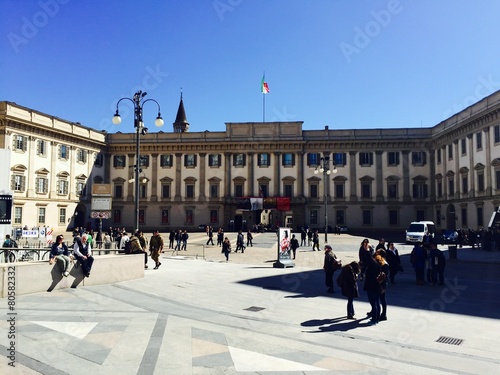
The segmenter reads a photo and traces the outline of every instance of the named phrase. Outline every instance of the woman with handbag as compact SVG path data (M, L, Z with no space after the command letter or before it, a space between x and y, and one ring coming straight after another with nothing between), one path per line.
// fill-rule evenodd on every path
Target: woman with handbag
M347 305L347 319L355 319L355 315L353 303L353 299L359 297L359 292L357 283L358 277L360 270L359 264L354 261L349 264L342 267L341 272L337 279L337 284L341 289L342 296L346 296L348 300Z
M379 283L383 290L382 291L380 297L380 302L382 309L379 316L379 321L383 321L387 320L386 312L387 312L386 292L387 286L387 276L390 271L390 267L386 260L386 251L382 249L376 250L375 260L379 263L381 267L381 272L385 275L379 279Z

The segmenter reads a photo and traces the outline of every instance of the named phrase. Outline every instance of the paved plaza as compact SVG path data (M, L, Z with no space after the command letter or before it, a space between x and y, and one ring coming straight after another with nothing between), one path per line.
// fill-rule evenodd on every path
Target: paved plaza
M15 296L15 324L11 318L8 298L0 299L0 374L173 374L500 374L500 294L498 288L500 277L500 253L466 248L458 250L458 260L447 260L445 287L417 286L409 260L411 246L398 244L405 272L396 276L396 284L387 287L388 320L370 327L366 314L370 307L360 282L361 295L354 303L357 320L346 320L346 299L341 296L337 287L334 294L327 294L322 270L323 252L312 252L309 247L299 247L294 268L274 268L277 238L274 233L254 234L254 247L248 247L244 253L231 253L227 263L218 246L204 246L207 239L205 233L191 233L187 251L175 253L165 248L159 270L147 269L143 279L108 285L94 286ZM357 259L361 237L330 234L328 239L338 257L346 264ZM234 244L237 234L231 233L229 237ZM10 343L10 334L15 334L14 345Z

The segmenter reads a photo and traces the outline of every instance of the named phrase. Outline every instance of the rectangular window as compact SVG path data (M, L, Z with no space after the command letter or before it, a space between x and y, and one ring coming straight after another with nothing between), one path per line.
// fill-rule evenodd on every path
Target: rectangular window
M337 209L336 212L336 225L345 225L346 223L345 214L345 210L343 209Z
M14 210L14 223L17 224L22 224L22 207L15 207Z
M292 198L293 196L293 185L291 184L285 184L284 187L284 196L287 197Z
M443 185L441 181L438 181L437 184L437 195L438 197L442 197L443 195Z
M149 155L140 155L140 159L139 157L140 162L140 164L139 162L141 168L148 168L149 166Z
M210 192L210 198L218 198L219 196L219 184L210 184L210 188L209 186Z
M468 178L467 176L463 176L462 179L462 194L467 194L468 192Z
M387 192L388 198L398 198L398 183L394 181L391 181L387 183L388 194Z
M467 227L468 225L467 210L464 206L461 210L461 221L462 227Z
M371 166L373 163L373 153L371 152L360 152L359 155L359 165L362 166Z
M41 194L46 194L48 190L48 179L46 178L36 178L35 183L35 187L36 193Z
M413 198L420 199L422 199L427 198L428 194L427 184L415 183L417 184L413 184Z
M170 194L171 186L170 184L162 184L162 198L167 199L171 197L171 192Z
M440 164L442 162L441 155L441 148L440 148L436 150L436 159L438 164Z
M185 223L188 224L193 224L193 210L189 209L188 208L185 212Z
M399 152L388 152L388 166L398 166L400 162L399 158L400 154Z
M441 211L442 210L438 209L436 211L436 224L438 227L441 226Z
M295 165L295 155L292 153L286 153L282 154L282 165L286 167L291 167Z
M451 160L453 159L453 144L449 144L448 147L448 159Z
M335 186L335 194L336 198L340 199L345 198L344 188L345 188L343 183L336 183Z
M113 223L116 224L120 224L121 222L121 210L119 209L117 209L113 211Z
M240 167L244 167L245 165L246 160L246 156L247 155L241 153L233 155L233 166Z
M235 184L235 197L241 197L245 196L243 194L243 185L241 184Z
M197 164L197 155L191 154L187 154L189 155L184 155L184 166L188 168L195 168Z
M65 224L66 222L66 208L60 208L59 211L59 224Z
M336 166L346 166L347 162L346 153L333 153L333 161Z
M186 184L186 198L194 198L194 185L192 184Z
M220 167L221 165L221 155L219 154L210 154L208 159L209 165L209 167Z
M139 187L140 189L139 195L141 199L146 199L147 197L147 183L141 183Z
M484 178L484 174L480 173L482 174L478 174L477 179L478 177L478 192L484 192L485 190Z
M66 160L70 159L69 158L69 146L65 145L59 145L59 159Z
M398 210L394 210L393 209L389 210L389 225L393 225L394 226L398 225Z
M162 154L160 157L160 166L163 168L167 167L171 167L173 166L173 162L172 155L168 154Z
M269 188L267 184L260 184L259 189L260 189L259 194L260 197L264 198L268 197Z
M462 138L464 139L461 139L461 153L462 155L466 155L467 153L466 142L466 138Z
M412 164L418 166L422 166L426 164L426 153L421 151L414 151L416 152L412 152Z
M258 166L263 166L267 167L270 166L270 154L268 153L262 153L258 154Z
M124 168L126 164L125 161L125 155L114 155L113 160L113 167L116 168Z
M371 183L369 183L363 182L361 185L362 198L371 198Z
M311 209L309 215L309 223L312 225L317 225L318 223L318 211L315 209Z
M138 216L138 220L140 224L145 224L145 211L144 209L140 209L139 212Z
M482 134L483 133L480 132L476 133L476 149L479 150L477 151L482 150Z
M318 185L316 184L311 184L310 187L310 198L318 198L319 196Z
M94 166L97 167L102 167L104 164L104 155L102 153L98 153L95 155Z
M308 153L307 156L307 164L308 166L312 166L314 167L319 165L321 156L320 155L319 153Z
M76 195L79 196L85 196L85 183L83 182L76 182Z
M478 227L483 227L484 223L483 218L483 207L478 206L476 209L477 213L477 223Z
M372 223L371 214L371 210L362 210L363 225L371 225Z
M86 163L87 159L87 153L89 153L85 150L79 149L77 149L76 158L77 156L77 162L84 163Z
M500 190L500 170L499 170L495 171L496 188L496 189Z
M68 181L63 180L59 180L58 179L56 188L57 190L57 194L62 195L67 195L68 193Z
M449 179L448 182L448 194L449 196L453 196L455 193L455 188L454 181L453 179Z
M500 125L496 125L494 128L494 142L495 144L500 143Z
M41 224L45 224L46 208L44 207L39 207L38 210L38 223Z
M11 189L14 191L19 192L23 192L25 189L25 176L19 175L13 175L12 178L11 185Z
M37 155L41 156L45 156L47 152L46 145L46 141L42 140L37 140Z
M15 135L13 138L13 146L14 150L21 151L26 151L27 149L27 144L28 140L27 137L20 135Z
M169 224L169 211L168 209L164 209L163 211L162 209L162 218L161 220L162 224Z
M218 210L210 210L210 222L211 224L215 224L218 223Z
M115 185L114 193L114 197L117 198L123 198L123 185Z

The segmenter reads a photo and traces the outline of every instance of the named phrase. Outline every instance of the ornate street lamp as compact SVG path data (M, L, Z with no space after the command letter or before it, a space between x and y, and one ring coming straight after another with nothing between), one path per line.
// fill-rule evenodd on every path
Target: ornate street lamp
M330 156L325 156L320 158L320 163L316 167L313 174L323 173L324 181L324 211L325 233L325 245L328 241L327 236L328 230L328 226L327 203L327 193L329 184L327 178L331 173L337 173L335 162L332 159L332 169L330 169Z
M116 125L121 124L121 118L119 114L118 106L122 100L128 100L132 102L134 106L134 125L136 132L136 156L134 168L134 177L133 182L135 182L135 195L134 199L135 205L135 216L134 220L135 228L134 232L139 230L139 198L140 180L139 175L141 171L140 154L140 135L144 135L147 134L148 130L144 125L142 118L143 108L145 103L150 101L156 103L158 108L158 114L154 124L159 127L163 126L164 122L161 116L159 103L153 99L143 99L148 94L145 92L139 91L134 94L133 98L121 98L117 103L116 112L111 121Z

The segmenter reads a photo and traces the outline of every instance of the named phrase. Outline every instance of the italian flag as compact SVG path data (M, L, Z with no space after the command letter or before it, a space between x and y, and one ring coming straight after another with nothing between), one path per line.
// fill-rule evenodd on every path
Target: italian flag
M262 77L261 86L261 92L264 94L266 94L270 92L267 82L265 82L265 76Z

